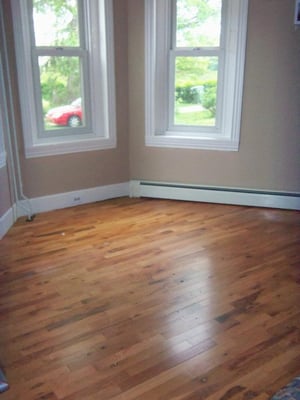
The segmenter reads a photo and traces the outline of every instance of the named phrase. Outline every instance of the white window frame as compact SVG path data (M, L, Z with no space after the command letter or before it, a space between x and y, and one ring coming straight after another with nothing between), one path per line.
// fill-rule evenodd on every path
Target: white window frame
M243 89L247 28L248 0L223 0L222 21L222 33L223 39L221 43L220 55L223 68L219 69L218 78L218 101L221 107L221 112L217 116L218 123L214 129L202 127L185 127L172 125L170 120L173 104L172 80L173 80L170 57L174 57L172 46L172 0L145 0L145 71L146 79L145 84L146 142L147 146L238 151L239 147Z
M31 53L35 48L31 49L31 32L29 3L25 0L12 0L13 23L17 61L18 83L20 97L23 133L25 146L25 154L27 158L79 152L111 148L116 147L116 121L115 98L114 50L113 29L113 6L111 0L81 0L81 6L85 7L84 18L86 49L89 55L89 67L85 79L89 82L86 89L90 100L90 107L87 107L88 117L92 120L84 129L71 128L74 134L63 134L63 128L60 136L42 135L37 116L39 112L36 97L39 92L34 76L35 70Z

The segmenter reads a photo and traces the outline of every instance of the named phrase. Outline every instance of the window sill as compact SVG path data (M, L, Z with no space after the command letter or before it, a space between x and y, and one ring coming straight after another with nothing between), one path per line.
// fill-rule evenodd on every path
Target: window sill
M146 146L173 148L199 149L207 150L230 151L239 151L239 144L238 140L235 140L223 138L204 138L180 137L165 135L158 136L150 135L146 137Z
M29 146L25 148L25 152L26 158L34 158L38 157L59 155L66 154L81 152L99 150L112 148L116 147L116 138L101 138L96 138L80 140L70 142L44 143L40 143Z

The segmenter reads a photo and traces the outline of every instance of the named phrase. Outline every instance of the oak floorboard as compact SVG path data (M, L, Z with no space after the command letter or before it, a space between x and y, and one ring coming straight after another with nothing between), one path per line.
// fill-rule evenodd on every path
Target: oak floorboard
M32 223L20 218L0 242L0 361L11 388L0 396L1 400L242 400L250 399L265 400L300 373L300 213L295 211L163 200L120 198L37 215Z

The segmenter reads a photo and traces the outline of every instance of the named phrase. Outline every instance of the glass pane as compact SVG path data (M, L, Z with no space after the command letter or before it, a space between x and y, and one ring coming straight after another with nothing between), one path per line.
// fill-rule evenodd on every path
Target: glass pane
M42 97L42 105L44 120L44 126L45 130L51 130L66 127L76 127L84 125L84 120L81 102L83 95L81 64L79 57L73 57L39 56L40 81Z
M78 12L77 0L33 0L33 15L35 39L36 46L53 46L55 47L60 46L64 47L65 46L78 47L80 42L79 37Z
M222 0L177 0L176 41L176 47L218 47L220 44L221 20Z
M175 68L175 108L174 112L175 118L175 125L200 126L215 126L216 122L216 105L217 91L218 69L218 57L177 57Z

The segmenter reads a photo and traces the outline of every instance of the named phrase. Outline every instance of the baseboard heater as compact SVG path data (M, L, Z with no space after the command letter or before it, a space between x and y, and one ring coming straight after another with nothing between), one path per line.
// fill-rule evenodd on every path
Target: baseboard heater
M133 197L142 197L157 198L179 200L203 202L240 205L251 206L300 210L300 193L257 190L238 188L192 185L159 182L147 181L131 181L131 193Z

